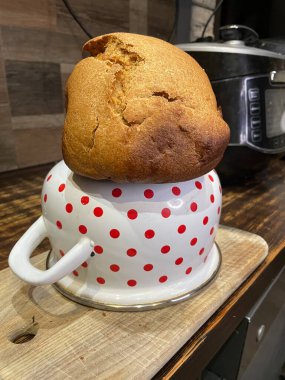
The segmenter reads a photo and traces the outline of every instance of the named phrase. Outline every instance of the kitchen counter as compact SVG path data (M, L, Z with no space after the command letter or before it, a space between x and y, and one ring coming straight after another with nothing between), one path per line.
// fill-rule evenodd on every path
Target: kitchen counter
M185 378L187 373L191 373L191 378L195 378L207 364L239 324L245 315L272 280L285 264L285 161L279 160L270 164L263 172L258 174L254 179L250 179L236 185L224 186L222 223L234 227L255 233L263 237L269 245L269 254L265 261L210 319L177 353L159 372L155 378ZM1 230L0 269L6 268L8 254L13 245L28 227L41 214L40 203L40 193L43 180L46 174L52 165L43 166L6 173L0 175L0 198ZM38 249L39 253L49 248L49 243L45 240Z

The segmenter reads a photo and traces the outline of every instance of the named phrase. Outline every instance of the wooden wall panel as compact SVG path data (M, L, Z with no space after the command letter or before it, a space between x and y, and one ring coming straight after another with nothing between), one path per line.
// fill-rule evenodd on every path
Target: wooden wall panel
M203 8L213 10L215 8L217 1L215 0L192 0L192 4L195 5L197 5Z
M121 32L129 32L129 0L95 0L70 0L70 4L88 31L94 36L118 31ZM88 40L88 36L84 35L79 27L74 21L61 0L56 0L57 14L57 31L64 32L72 35L76 34L82 36L86 40ZM139 2L142 0L137 0L135 1Z
M72 64L68 64L62 63L61 66L61 74L62 92L64 100L64 105L65 103L65 88L67 80L72 71L74 67L74 65Z
M8 103L0 103L0 171L5 171L17 168L14 140L14 135L11 126L11 118L10 111Z
M14 131L15 135L15 139L16 151L18 166L21 167L31 166L48 162L59 160L62 156L61 152L61 148L62 128L51 128L42 128L20 129Z
M33 28L45 28L50 29L56 26L56 8L54 0L0 0L0 24L3 25L24 27Z
M190 36L189 40L192 42L201 37L203 30L204 26L206 23L212 12L212 10L208 8L200 7L202 6L193 5L192 8L191 25ZM213 17L210 22L206 30L205 35L206 36L213 36L214 28L214 17ZM210 2L209 5L211 4Z
M148 21L147 17L148 13L148 0L143 0L139 1L135 0L130 0L129 3L129 30L131 33L144 34L148 34Z
M2 55L1 42L1 30L0 32L0 102L1 104L6 103L8 104L9 103L9 99L7 89L6 78L5 65L4 60Z
M148 0L148 34L161 39L168 40L171 34L173 28L175 16L175 0Z
M17 166L15 149L14 140L14 136L12 128L10 108L8 95L6 81L6 77L4 61L2 55L1 31L0 34L0 172L15 169Z
M61 0L0 0L0 171L53 161L61 158L61 133L64 120L64 89L66 81L74 66L82 57L82 45L89 39L75 22ZM175 12L175 0L69 0L71 6L82 22L93 36L118 31L149 34L167 40L173 27ZM215 0L193 0L194 8L193 35L199 34L210 11L215 5Z
M64 113L59 113L61 114L44 114L38 115L16 116L12 116L12 127L15 131L17 129L38 128L46 128L55 127L62 128L64 121Z
M64 33L60 33L46 30L42 30L24 29L16 27L6 27L2 27L3 51L3 58L10 60L16 60L40 62L75 63L79 61L82 57L81 53L82 45L87 38L74 37Z
M63 113L63 102L61 88L62 90L60 69L60 65L56 63L44 62L16 61L6 60L5 64L6 68L7 83L10 102L11 112L12 116L51 114Z

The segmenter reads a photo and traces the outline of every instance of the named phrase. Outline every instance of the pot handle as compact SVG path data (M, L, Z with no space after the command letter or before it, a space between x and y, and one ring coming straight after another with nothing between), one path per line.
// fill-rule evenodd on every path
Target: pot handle
M18 241L10 252L9 259L9 265L12 271L20 278L24 281L33 285L41 285L50 284L56 282L69 274L84 262L89 256L93 246L91 240L86 237L82 237L79 242L62 257L57 263L47 270L39 270L31 264L29 259L33 251L47 235L47 231L43 217L42 215L24 234Z

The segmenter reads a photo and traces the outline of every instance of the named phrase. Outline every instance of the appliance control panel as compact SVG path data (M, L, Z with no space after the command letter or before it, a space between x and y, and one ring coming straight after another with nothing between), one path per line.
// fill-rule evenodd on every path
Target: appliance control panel
M246 87L247 121L247 143L259 150L275 153L276 151L285 151L285 83L279 83L278 86L271 83L269 75L257 76L246 79Z

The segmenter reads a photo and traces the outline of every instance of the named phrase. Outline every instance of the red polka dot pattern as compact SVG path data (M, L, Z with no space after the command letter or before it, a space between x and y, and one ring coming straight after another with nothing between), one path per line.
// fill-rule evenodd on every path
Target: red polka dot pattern
M73 211L73 207L71 203L67 203L65 207L67 213L71 213Z
M84 225L80 225L78 228L79 232L82 234L86 234L87 232L87 227Z
M168 218L171 214L171 212L169 208L163 208L161 212L161 214L164 218Z
M127 281L128 286L133 287L137 285L137 281L133 279Z
M95 245L93 249L94 249L94 251L98 254L102 254L103 253L103 249L102 246L98 245Z
M94 216L99 217L101 217L103 214L103 209L100 207L95 207L93 211Z
M201 248L199 252L199 255L202 255L203 254L205 249L203 248Z
M116 198L120 197L122 194L122 190L120 188L116 188L112 190L112 196Z
M162 246L161 249L161 253L163 254L167 254L170 250L170 246L168 245L164 245L166 246Z
M130 248L127 250L127 254L129 257L133 257L136 256L137 252L136 249L132 248Z
M87 205L89 202L89 197L87 196L82 196L81 199L81 204L83 205Z
M175 186L176 187L172 187L172 192L175 196L179 196L181 193L181 192L180 188Z
M116 264L112 264L111 266L110 264L110 270L114 272L118 272L120 270L120 266Z
M208 216L205 216L203 219L203 224L206 225L207 225L209 219Z
M202 185L200 181L196 181L195 184L196 188L200 190L202 189Z
M218 178L215 174L208 174L192 182L188 187L181 183L173 184L168 187L167 199L161 198L156 185L145 185L140 190L138 202L135 210L130 202L128 209L121 205L117 210L125 219L124 226L128 226L133 230L141 234L137 241L128 240L127 229L115 221L109 213L108 206L83 193L74 199L71 195L67 202L73 203L63 203L64 216L56 216L62 218L55 222L57 228L64 231L73 226L77 234L76 227L80 234L89 236L99 243L101 229L107 240L103 247L97 244L90 248L89 259L81 264L78 269L72 272L74 276L86 276L84 269L90 271L91 266L98 270L94 280L101 285L115 280L122 281L126 288L143 286L154 281L158 284L168 283L175 280L182 275L195 274L199 264L206 260L207 254L217 232L219 216L221 212L221 189ZM69 185L65 178L58 179L49 175L46 181L52 180L50 184L46 184L42 197L43 202L47 203L43 209L48 212L54 199L52 191L57 193L58 198L64 198L70 194L66 191ZM128 200L129 190L119 183L115 189L111 184L107 193L107 199L116 205L116 198L123 196ZM140 239L154 239L150 243L154 254L170 255L161 258L164 262L163 266L158 265L149 254L146 240L144 242ZM126 272L128 277L125 277L125 261L133 262L137 272ZM160 226L156 226L156 219L146 219L145 213L153 212ZM111 257L116 249L117 257L113 256L113 260L106 265L103 257ZM58 260L65 255L64 251L57 249ZM78 222L72 223L73 217L81 216ZM178 237L179 247L177 247L173 233ZM93 213L96 218L93 217L93 226L89 220ZM120 238L119 243L111 240ZM101 191L103 198L105 189ZM154 198L155 202L147 201ZM185 252L180 250L183 245ZM126 223L127 217L130 221ZM58 194L65 191L62 195Z
M177 230L179 234L183 234L186 230L186 226L184 225L180 225Z
M176 259L175 264L177 265L181 265L183 261L183 259L184 258L180 257Z
M65 184L61 184L58 188L59 193L60 192L63 192L65 188Z
M130 209L127 213L128 218L132 220L136 219L138 215L138 212L134 209Z
M153 190L149 189L146 189L144 192L144 194L145 198L149 199L153 198L154 194Z
M115 229L111 229L110 232L110 236L115 239L119 237L120 235L120 234L119 230Z
M189 275L192 271L192 267L188 267L185 272L185 274Z
M144 234L147 239L151 239L155 236L155 232L151 229L147 230L145 232L145 234Z
M211 182L214 182L214 177L213 179L212 175L208 175L208 179L209 178Z

